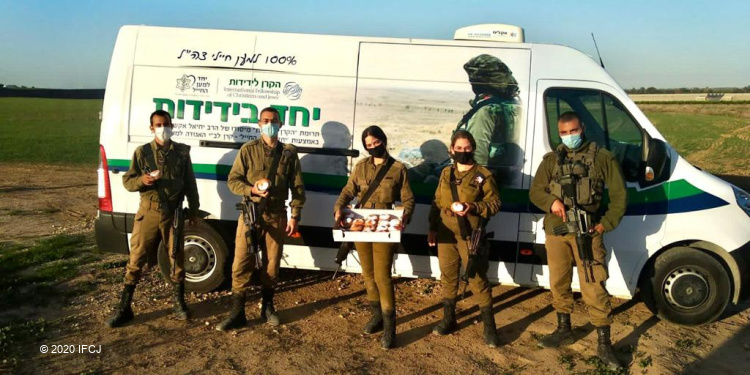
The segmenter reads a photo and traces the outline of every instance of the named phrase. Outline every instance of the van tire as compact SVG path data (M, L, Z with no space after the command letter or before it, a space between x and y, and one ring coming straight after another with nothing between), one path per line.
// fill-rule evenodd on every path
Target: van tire
M198 293L206 293L216 290L225 280L226 261L228 256L227 246L220 234L205 221L199 220L195 226L185 225L184 235L185 241L185 287L186 291ZM170 275L171 269L169 256L162 242L158 252L158 263L162 274L168 284L173 285Z
M656 315L663 320L682 325L695 326L712 322L722 314L729 302L731 293L731 285L728 273L722 264L712 256L698 249L687 247L677 247L668 250L657 257L651 267L647 267L641 281L641 298L648 308Z

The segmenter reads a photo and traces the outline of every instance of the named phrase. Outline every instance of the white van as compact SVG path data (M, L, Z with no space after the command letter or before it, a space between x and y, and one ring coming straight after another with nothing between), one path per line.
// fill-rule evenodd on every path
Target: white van
M436 249L426 246L427 216L436 185L435 175L448 159L446 144L474 96L462 65L479 54L493 55L508 65L519 85L519 94L510 101L512 124L506 128L505 156L492 167L500 172L502 210L488 225L493 233L489 279L507 285L550 287L541 212L530 203L527 190L543 155L559 144L555 118L564 111L576 110L586 124L587 136L618 156L627 179L629 205L621 224L604 238L609 251L607 290L614 296L630 299L639 288L648 305L663 319L682 324L702 324L718 318L730 301L737 303L748 288L750 265L750 197L746 192L696 168L681 158L611 76L587 55L566 46L522 43L522 29L497 25L482 25L457 31L457 40L427 40L130 26L121 27L114 50L104 100L100 139L99 214L96 223L97 243L102 250L127 254L139 195L125 191L120 179L137 147L150 141L148 115L158 108L173 114L176 140L192 146L191 155L198 184L204 225L188 230L185 235L188 290L206 292L217 288L229 277L239 197L232 194L226 186L227 175L240 145L258 137L258 110L271 105L280 110L283 123L281 140L299 147L307 196L298 237L288 238L282 267L334 271L337 246L331 234L333 204L354 164L363 156L360 132L372 123L381 126L389 137L389 153L407 165L418 204L394 263L393 274L404 277L440 277ZM342 266L348 272L362 271L354 251ZM168 260L160 251L161 265Z

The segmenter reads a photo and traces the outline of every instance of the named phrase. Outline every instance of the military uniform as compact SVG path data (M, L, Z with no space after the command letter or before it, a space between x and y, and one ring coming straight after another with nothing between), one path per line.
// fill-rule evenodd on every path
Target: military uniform
M519 106L515 100L506 100L488 95L481 94L469 102L472 107L481 106L470 118L466 123L465 129L470 132L475 139L477 147L474 153L474 159L478 164L486 166L495 166L508 164L503 160L506 156L505 144L510 141L509 137L513 135L517 111ZM489 104L483 104L486 100Z
M192 164L189 153L191 147L171 140L165 149L153 141L147 145L141 146L135 150L129 169L123 176L123 184L128 191L140 193L140 204L136 214L131 239L130 257L126 267L125 284L135 285L139 282L143 267L147 261L147 254L156 251L160 241L164 242L175 270L171 276L173 282L179 283L184 281L184 255L182 251L171 255L173 239L172 232L173 212L177 204L182 204L181 199L183 195L187 198L189 207L189 217L198 217L199 198ZM147 168L152 171L154 167L161 171L161 178L149 186L144 185L141 178ZM157 189L162 189L164 197L169 202L163 202Z
M248 196L255 202L259 202L262 198L251 194L252 187L256 181L267 177L275 154L282 153L275 176L268 191L267 201L259 236L266 241L262 254L264 263L260 281L265 289L273 288L277 281L284 241L287 222L285 202L291 189L292 199L290 204L292 217L299 220L305 199L305 193L300 163L295 146L278 142L275 148L268 147L262 139L257 139L242 146L229 173L227 184L233 193L240 196ZM248 253L246 234L247 228L240 214L235 240L235 250L232 271L232 291L244 291L249 287L252 274L255 269L255 258Z
M597 327L610 325L612 321L610 316L612 308L605 285L608 274L605 260L606 252L601 235L597 234L593 237L592 245L594 257L593 274L595 282L585 283L584 266L579 257L574 234L559 236L554 234L553 229L563 223L562 219L550 212L552 204L557 199L563 201L558 179L561 171L558 165L558 154L564 152L570 160L580 161L588 167L588 176L577 188L582 209L592 214L594 224L601 223L606 231L611 231L618 225L625 212L627 201L625 184L619 163L608 150L600 148L593 142L585 142L576 150L570 150L561 144L556 151L546 154L535 175L529 192L531 201L539 208L547 213L544 220L548 261L550 272L550 286L553 297L553 305L558 313L571 314L574 304L570 285L572 281L572 262L576 264L581 282L581 290L589 311L592 324ZM605 213L601 214L601 206L605 183L609 190L609 203Z
M170 276L175 285L174 292L174 313L179 320L189 319L189 313L184 298L184 255L181 238L173 238L174 209L183 205L183 197L187 198L189 206L189 218L198 218L199 198L192 164L189 153L191 147L171 140L166 147L158 145L155 140L148 144L138 147L135 151L129 169L123 176L123 184L128 191L140 193L140 203L135 218L131 239L131 248L125 274L125 284L119 304L113 316L107 322L111 328L118 327L133 319L131 304L135 288L141 277L143 267L149 258L154 259L160 241L164 243L167 250L173 271ZM143 175L158 170L162 176L151 185L145 185L142 180ZM173 241L180 241L177 251L173 250Z
M395 300L391 277L393 258L399 244L395 243L380 243L359 242L355 244L361 263L367 292L368 301L382 304L382 311L394 311ZM408 224L414 209L415 201L408 180L406 167L400 161L394 161L381 182L362 208L375 209L392 209L396 201L401 201L403 205L403 223ZM346 185L341 192L333 208L335 212L346 207L356 197L359 201L366 192L370 183L381 169L385 167L385 162L378 165L374 164L372 156L360 161L356 164Z

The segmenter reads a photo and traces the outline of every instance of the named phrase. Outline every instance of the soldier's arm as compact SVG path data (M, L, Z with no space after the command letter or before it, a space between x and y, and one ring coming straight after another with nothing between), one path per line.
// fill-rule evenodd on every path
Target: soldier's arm
M414 210L415 204L415 200L414 195L410 186L406 167L402 167L400 175L401 183L400 199L403 205L404 209L403 216L404 220L404 224L408 224L410 221Z
M609 203L606 212L602 218L601 223L604 227L605 231L611 231L617 227L625 213L627 206L627 191L622 170L616 158L609 154L605 169L605 179L608 187Z
M451 168L446 166L440 176L437 188L435 192L435 197L432 203L429 214L428 218L430 231L436 231L439 225L441 219L440 218L441 207L437 203L441 201L441 193L442 187L445 182L443 176L445 170Z
M469 121L467 129L472 135L476 142L476 150L474 150L474 160L481 165L487 165L489 158L490 144L495 125L494 116L489 110L489 105L483 107L475 113Z
M252 165L252 161L250 157L250 149L243 146L236 156L228 176L227 183L230 190L233 193L240 196L251 196L252 186L246 179L247 172Z
M550 211L552 204L557 198L548 192L547 189L550 183L552 176L551 177L552 169L549 162L550 158L545 157L537 170L536 174L533 179L529 192L529 198L533 204L546 213L550 213Z
M304 183L302 175L302 170L300 161L298 156L295 151L293 158L294 158L294 167L293 165L294 175L290 187L292 199L290 203L292 217L301 218L301 212L306 200Z
M475 214L487 219L497 214L500 210L501 203L498 189L495 181L491 174L489 175L482 185L483 195L482 201L477 202L473 202Z
M186 163L185 179L184 184L185 194L188 201L189 211L189 217L194 218L198 216L199 206L199 197L196 180L191 159L188 147L188 151Z
M123 184L126 189L131 192L136 192L147 186L143 182L141 178L143 174L139 161L140 148L134 152L128 171L122 176Z
M359 164L357 164L351 174L345 186L342 190L333 208L334 212L338 211L347 205L356 197L359 192L359 188L354 181L359 171Z

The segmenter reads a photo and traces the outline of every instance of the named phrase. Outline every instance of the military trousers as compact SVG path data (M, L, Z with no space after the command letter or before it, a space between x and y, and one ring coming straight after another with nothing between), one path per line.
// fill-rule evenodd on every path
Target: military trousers
M558 313L569 314L573 312L574 302L571 285L573 274L573 262L577 268L581 292L589 313L591 323L597 327L609 326L612 322L611 315L612 308L610 298L605 286L605 282L609 276L606 266L606 250L603 243L603 235L597 234L592 239L592 247L594 259L593 272L594 282L586 282L583 264L578 252L575 236L571 235L560 236L547 234L546 239L546 246L550 278L550 287L553 298L553 306Z
M395 307L395 296L391 276L394 255L398 247L399 243L386 243L354 242L362 268L363 275L368 301L373 302L380 302L382 311L394 311Z
M158 249L160 242L164 243L170 259L172 269L171 280L176 283L183 282L185 277L184 264L184 250L181 245L175 255L172 254L173 242L173 213L169 212L162 215L163 208L161 203L146 200L142 200L136 213L130 244L130 252L124 280L127 285L136 285L140 280L143 268L147 262L150 254L155 254Z
M251 286L251 278L256 270L261 272L260 277L263 288L273 288L277 283L284 242L287 222L285 211L273 213L264 213L263 222L260 226L258 234L262 257L262 263L260 267L256 268L256 257L249 252L247 235L248 229L241 214L239 218L235 239L235 249L232 270L232 291L243 291Z
M469 256L469 248L468 241L461 239L460 234L454 233L442 228L437 232L438 252L438 257L441 274L441 282L444 299L456 299L458 295L461 273L461 269L466 269L468 264ZM474 277L468 279L469 287L474 296L474 300L480 308L491 306L492 301L491 288L487 276L487 272L489 267L487 250L480 259L476 259L476 273Z

